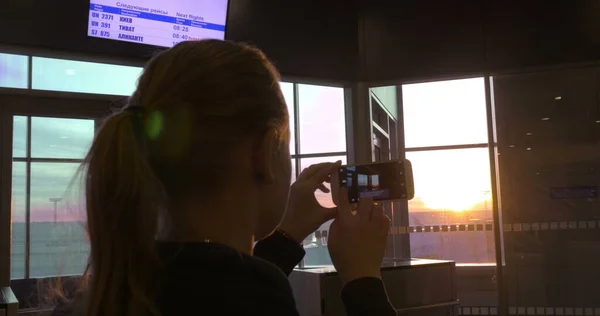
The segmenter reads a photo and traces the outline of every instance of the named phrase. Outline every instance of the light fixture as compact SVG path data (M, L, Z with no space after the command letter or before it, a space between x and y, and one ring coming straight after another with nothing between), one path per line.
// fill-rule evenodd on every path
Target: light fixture
M545 117L541 119L543 120L541 121L547 121L551 119L549 117Z
M510 148L514 148L516 146L514 145L509 145Z
M534 134L530 132L529 132L525 134L528 136L532 136Z
M600 120L596 120L596 123L600 123Z
M555 96L554 99L556 100L560 100L563 98L560 96Z
M527 148L527 151L530 151L531 149L532 148Z

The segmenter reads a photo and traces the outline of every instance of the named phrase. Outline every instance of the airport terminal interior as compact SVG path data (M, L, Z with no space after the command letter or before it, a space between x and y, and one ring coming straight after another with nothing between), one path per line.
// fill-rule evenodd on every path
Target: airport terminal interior
M263 50L282 74L280 85L290 114L292 179L311 164L341 160L345 165L408 159L412 164L415 198L382 203L392 222L381 274L398 315L545 315L600 316L600 68L600 1L502 1L496 0L432 1L269 1L234 0L170 1L161 8L162 1L131 0L129 5L109 0L21 1L2 0L0 8L0 315L51 315L53 307L44 301L45 289L54 282L74 283L86 268L89 252L82 184L75 177L103 117L126 104L146 61L154 54L181 41L212 37L249 43ZM346 315L338 295L341 286L328 254L328 222L303 241L306 256L289 277L300 315ZM381 189L383 177L358 175L358 185L368 189ZM203 3L224 3L214 20L201 16ZM333 206L331 195L318 191L315 196L322 206Z

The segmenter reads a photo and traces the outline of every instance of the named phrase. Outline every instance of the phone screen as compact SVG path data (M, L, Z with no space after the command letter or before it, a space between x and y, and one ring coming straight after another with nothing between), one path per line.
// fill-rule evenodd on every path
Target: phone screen
M339 169L339 177L340 187L344 187L348 189L349 203L356 203L362 198L372 198L376 201L410 199L408 187L413 184L407 183L406 168L410 168L410 164L408 164L403 161L391 161L391 162L367 164L363 165L343 166Z

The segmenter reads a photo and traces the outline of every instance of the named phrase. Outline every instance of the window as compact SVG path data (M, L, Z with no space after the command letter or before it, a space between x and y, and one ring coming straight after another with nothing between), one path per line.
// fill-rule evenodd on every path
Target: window
M300 132L300 153L304 154L308 154L332 152L346 152L346 146L345 115L344 102L344 92L343 88L298 84L298 104Z
M27 89L28 87L28 56L17 55L0 53L0 87Z
M324 162L333 162L341 160L346 164L345 106L344 101L344 88L336 87L320 86L301 84L291 84L283 83L282 90L290 111L292 134L291 154L292 153L293 182L299 172L311 165ZM308 266L315 265L331 265L331 260L328 252L326 238L330 223L325 223L316 232L307 237L303 243L307 252L304 263ZM331 194L318 191L314 194L320 204L326 207L333 207ZM298 144L299 152L295 152L295 144ZM293 113L298 113L296 118ZM294 99L294 93L298 95Z
M87 262L88 248L82 222L84 218L83 209L83 198L79 181L73 181L79 166L92 140L94 132L94 120L58 118L15 116L13 120L13 177L12 218L13 234L12 238L11 275L12 279L81 274ZM31 143L27 143L27 139L31 139Z
M402 85L406 151L406 158L412 162L415 185L415 198L409 202L409 227L412 257L455 260L459 263L487 264L495 262L494 238L492 228L491 182L489 155L487 141L487 126L484 83L482 78Z
M485 104L485 91L483 78L467 79L402 85L404 118L405 140L407 148L487 143L487 124Z
M136 88L136 82L142 71L142 67L136 67L67 60L37 57L33 57L32 62L32 89L44 90L99 94L130 96Z

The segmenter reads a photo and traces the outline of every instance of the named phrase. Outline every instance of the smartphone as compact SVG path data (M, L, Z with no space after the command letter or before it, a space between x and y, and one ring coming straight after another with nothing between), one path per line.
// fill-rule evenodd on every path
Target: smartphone
M344 187L348 189L348 197L350 203L358 203L361 198L369 197L376 201L411 200L414 196L414 185L411 162L408 159L357 165L348 165L339 167L339 188Z

